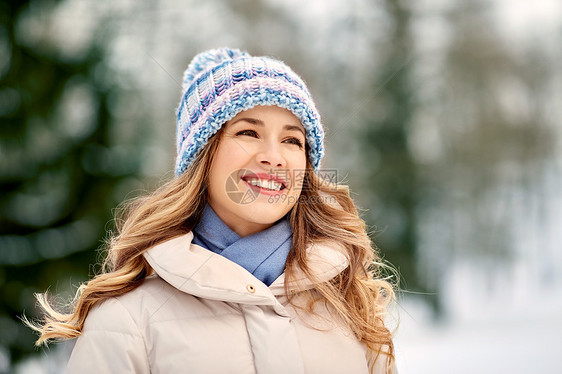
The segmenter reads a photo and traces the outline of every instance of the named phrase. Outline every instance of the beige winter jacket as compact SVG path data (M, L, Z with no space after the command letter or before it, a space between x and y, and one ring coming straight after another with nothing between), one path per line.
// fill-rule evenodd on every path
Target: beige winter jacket
M68 372L81 374L94 373L222 373L298 374L303 373L368 373L367 350L349 331L328 320L317 317L304 316L289 304L285 295L283 274L269 288L243 268L227 259L192 243L193 234L189 233L153 247L145 253L145 257L156 273L145 280L140 287L120 297L108 299L89 313L82 334L78 339L68 365ZM309 248L310 262L321 280L329 280L347 267L345 256L336 247L317 244ZM378 358L376 368L377 373L385 373L384 358ZM295 291L313 286L304 278L295 287ZM328 314L319 307L318 312L322 315Z

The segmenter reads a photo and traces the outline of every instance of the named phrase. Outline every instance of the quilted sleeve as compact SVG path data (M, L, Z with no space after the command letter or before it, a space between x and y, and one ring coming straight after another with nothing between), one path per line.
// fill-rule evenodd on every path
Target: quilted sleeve
M127 310L117 298L107 300L92 309L88 315L82 332L72 352L67 368L67 373L71 374L110 373L120 374L133 373L150 373L150 367L147 355L143 336Z

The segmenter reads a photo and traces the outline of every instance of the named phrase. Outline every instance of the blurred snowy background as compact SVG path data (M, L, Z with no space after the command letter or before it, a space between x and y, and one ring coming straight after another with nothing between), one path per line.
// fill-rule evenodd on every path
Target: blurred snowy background
M308 82L327 127L327 157L322 166L338 170L339 179L349 184L385 258L397 267L402 275L396 350L400 373L562 373L562 138L562 3L557 0L349 0L289 0L183 1L177 0L100 2L92 0L40 1L2 1L0 14L0 373L59 373L70 350L69 344L34 351L34 336L16 317L37 312L32 293L49 290L70 297L78 283L87 279L99 257L96 251L110 226L112 209L125 199L152 188L171 175L174 153L174 112L178 102L182 72L196 52L226 45L284 60Z

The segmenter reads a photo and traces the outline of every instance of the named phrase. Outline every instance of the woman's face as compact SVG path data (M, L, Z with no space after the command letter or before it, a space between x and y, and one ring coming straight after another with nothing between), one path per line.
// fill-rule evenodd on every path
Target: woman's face
M299 120L289 110L274 106L258 106L237 115L223 126L223 133L210 170L208 192L208 200L215 213L233 230L241 236L246 236L267 229L291 210L300 195L306 166L305 131Z

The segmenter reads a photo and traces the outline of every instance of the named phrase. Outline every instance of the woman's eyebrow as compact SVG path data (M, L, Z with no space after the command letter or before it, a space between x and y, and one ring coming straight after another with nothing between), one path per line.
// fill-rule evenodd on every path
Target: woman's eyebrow
M238 122L243 121L247 122L253 125L256 125L261 127L265 126L264 122L261 120L255 118L247 117L242 117L230 123L230 125L232 125ZM285 130L292 131L299 131L304 135L306 136L304 130L301 126L292 125L286 124L288 125L284 125L283 129Z
M303 128L302 127L302 126L289 125L285 125L284 128L285 130L294 131L299 131L305 136L306 136Z

